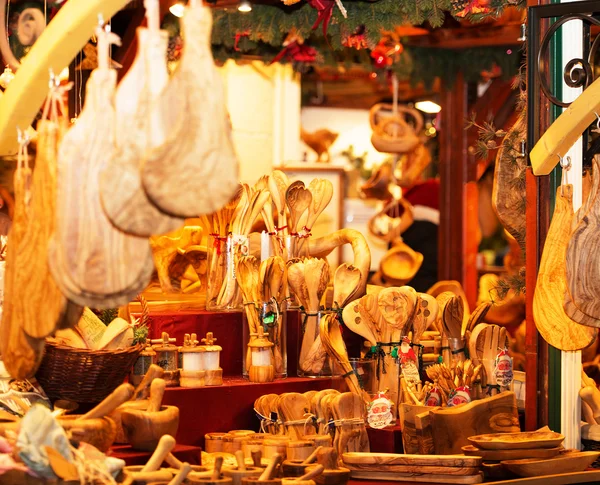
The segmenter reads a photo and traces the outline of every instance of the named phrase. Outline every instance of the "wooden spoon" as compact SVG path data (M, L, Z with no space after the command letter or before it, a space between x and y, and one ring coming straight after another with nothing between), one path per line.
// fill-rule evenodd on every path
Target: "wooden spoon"
M387 288L381 291L378 296L378 303L383 317L387 323L389 328L393 329L393 333L401 335L404 328L412 316L417 302L417 294L415 290L410 287L399 287ZM387 337L391 338L391 335L384 336Z
M320 214L321 214L330 202L333 196L333 184L328 179L313 179L310 183L308 189L312 195L311 202L308 208L308 214L306 223L306 227L309 233Z
M289 185L286 191L286 202L290 212L290 216L288 226L290 234L298 234L298 225L300 218L308 208L312 201L312 195L310 191L306 189L304 183L300 181L296 181Z
M310 426L304 426L303 421L307 418L305 417L310 411L310 402L303 394L297 393L286 393L282 395L278 404L278 408L281 419L285 422L291 422L296 421L300 424L290 424L286 425L287 432L292 438L292 440L301 440L304 433L304 428L310 434L314 434L314 429Z
M371 316L361 304L361 300L355 300L346 305L342 314L344 324L353 332L364 338L373 345L380 341L378 336L376 336L376 325L372 320Z
M333 302L338 305L339 308L344 308L351 300L359 288L360 282L362 275L360 270L352 265L347 263L344 263L336 269L334 276L333 291Z
M286 214L286 194L289 183L288 176L283 172L275 169L269 177L268 185L274 203L276 207L278 218L278 228L283 230L283 228L287 225Z

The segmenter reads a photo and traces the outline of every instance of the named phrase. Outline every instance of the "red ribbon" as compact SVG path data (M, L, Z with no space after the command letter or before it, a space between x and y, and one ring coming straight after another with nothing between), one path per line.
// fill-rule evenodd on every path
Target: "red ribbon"
M323 31L325 38L327 35L327 29L329 24L331 20L333 9L335 5L335 0L306 0L310 5L317 10L318 14L317 18L315 22L312 27L312 30L316 30L321 22L323 23Z
M213 247L216 248L217 254L217 255L221 255L222 254L221 243L222 242L227 240L227 237L221 236L219 234L215 233L208 234L214 238Z
M272 60L271 64L277 62L285 57L292 61L308 63L313 62L316 60L317 51L313 48L297 42L298 41L293 41L283 48L276 57Z
M237 32L235 35L234 50L238 52L241 50L238 47L239 42L242 37L249 37L250 33L247 29L246 31L241 32Z

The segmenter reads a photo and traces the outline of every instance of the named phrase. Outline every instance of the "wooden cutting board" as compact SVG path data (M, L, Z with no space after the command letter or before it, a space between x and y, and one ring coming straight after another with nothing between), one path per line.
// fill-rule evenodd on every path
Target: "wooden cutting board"
M13 309L15 286L14 282L16 274L18 257L18 248L23 238L29 218L29 206L28 202L30 194L31 172L28 166L18 165L14 175L14 187L15 205L12 224L9 234L11 243L7 245L7 250L4 283L4 300L2 318L2 323L0 327L0 350L6 369L14 378L23 379L31 376L41 361L45 341L41 339L28 339L22 329L20 320L16 319Z
M555 208L544 246L537 279L533 303L533 314L537 329L545 340L553 346L564 351L572 351L584 349L593 343L597 337L598 329L579 324L571 319L564 311L563 302L567 286L566 277L566 254L572 221L574 215L572 205L573 185L564 185L557 189Z
M38 140L35 166L32 179L32 197L29 209L29 216L23 237L18 246L17 267L15 275L12 299L14 316L20 323L26 334L33 338L45 338L54 332L66 314L67 300L61 292L50 272L48 264L48 246L54 231L55 222L56 178L56 167L58 146L65 130L64 119L42 120L38 125ZM77 320L68 323L74 326Z
M106 216L101 204L98 180L100 172L106 161L110 159L114 145L114 111L112 102L116 83L116 73L110 69L99 68L92 72L87 85L86 103L76 123L65 135L59 151L57 186L57 220L55 234L50 246L49 261L52 274L63 293L70 299L83 306L98 308L111 308L126 304L147 286L153 270L152 257L148 239L127 234L116 228Z
M231 199L237 190L239 166L231 138L231 129L221 76L215 68L210 47L212 20L211 8L202 7L199 0L188 5L182 20L185 43L182 57L165 91L159 101L168 141L160 148L148 153L142 172L142 181L148 197L165 212L183 217L193 217L217 211Z
M342 456L345 466L358 465L388 466L395 465L433 467L442 467L475 468L480 466L482 462L482 457L470 457L460 454L440 456L436 455L404 454L378 453L370 452L372 453L344 453Z
M600 261L596 244L600 241L598 227L600 220L600 198L598 192L598 186L600 182L600 157L594 157L594 168L593 185L587 201L578 214L578 222L571 235L566 252L566 269L568 296L572 304L565 304L565 312L572 319L588 326L600 327L600 301L597 297L600 286Z
M407 482L453 484L473 484L482 483L484 478L483 473L480 472L475 475L458 476L450 475L441 475L410 473L384 472L370 471L359 471L353 470L351 473L351 478L367 480L378 480L391 481L400 483L404 480Z
M525 170L527 163L526 157L517 157L515 164L514 154L521 152L521 142L524 138L526 127L526 117L524 111L509 131L501 144L496 159L492 195L492 203L500 221L504 227L523 247L525 232L525 203L526 198L525 183L515 185L515 177L525 177ZM505 146L504 143L513 139L513 144Z
M167 215L150 202L142 186L140 171L145 152L155 148L166 142L164 132L158 124L155 101L162 91L167 88L168 78L166 59L168 36L166 31L137 28L138 52L130 68L119 84L115 96L115 137L116 149L114 155L107 162L100 179L100 191L104 210L114 225L124 231L135 235L148 237L152 235L167 233L183 225L183 219Z
M478 474L480 471L480 467L461 467L439 466L402 465L381 465L359 464L349 464L345 466L351 470L371 472L386 472L407 473L411 473L427 475L453 475L457 476L474 475Z
M430 411L432 422L432 431L435 453L440 455L451 454L460 454L462 447L470 444L467 437L489 433L513 432L520 432L516 397L514 393L509 391L456 407L438 409Z

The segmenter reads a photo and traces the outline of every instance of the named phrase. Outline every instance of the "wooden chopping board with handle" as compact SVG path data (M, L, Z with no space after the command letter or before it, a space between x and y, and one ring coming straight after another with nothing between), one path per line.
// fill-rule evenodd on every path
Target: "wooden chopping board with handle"
M468 437L481 434L505 432L520 432L516 397L513 392L508 391L493 396L455 407L435 409L430 412L432 423L432 432L435 454L443 455L452 454L460 454L463 446L469 445Z
M7 246L7 250L4 283L4 300L2 316L2 322L0 326L0 350L5 367L12 377L19 379L23 379L33 374L41 361L45 341L41 339L28 339L21 326L21 322L16 318L13 309L16 269L19 245L23 239L29 218L29 206L31 175L31 170L26 164L27 155L25 151L24 160L20 158L14 176L14 192L15 204L12 224L9 234L10 242Z
M572 351L584 349L593 343L597 337L598 329L580 324L567 316L563 307L563 302L567 286L566 279L566 251L569 241L570 230L574 213L572 207L573 185L563 185L557 189L555 209L545 242L538 274L533 303L533 314L537 329L545 340L550 344L564 351Z
M201 0L192 0L182 19L185 42L183 53L177 68L159 101L164 123L164 129L168 131L167 143L147 154L142 173L142 181L148 197L165 212L182 217L192 217L217 211L232 198L238 188L239 166L231 138L231 129L221 76L215 68L210 45L212 25L211 8L201 6Z
M168 33L158 27L158 0L146 1L148 28L137 28L138 52L130 68L119 84L115 96L115 134L116 150L101 174L100 189L104 210L114 225L124 231L135 235L148 237L152 235L167 233L183 225L184 220L164 213L149 201L142 185L140 172L146 150L150 150L165 143L165 138L155 106L155 101L168 84L168 74L166 60Z
M590 226L591 218L595 219L594 210L599 211L595 206L599 202L598 197L598 191L600 183L600 161L599 157L594 157L591 187L588 196L573 220L571 238L568 243L566 254L566 267L567 283L564 295L564 311L573 320L587 326L600 327L600 318L591 313L596 305L588 299L595 296L589 292L593 290L585 285L594 284L588 280L594 275L593 268L593 261L594 249L587 247L579 247L583 244L589 244L595 242L590 239L596 226ZM576 254L582 249L583 254ZM589 269L589 274L585 273ZM583 304L586 300L588 304Z
M113 101L116 82L116 72L108 67L108 33L98 32L99 68L93 71L88 81L86 93L86 102L77 122L65 135L59 151L57 182L57 193L56 230L50 246L49 259L52 275L63 292L70 299L83 306L98 308L110 308L126 304L148 285L153 269L152 258L148 239L127 234L115 227L107 217L101 205L98 180L102 168L112 155L114 144L114 110Z

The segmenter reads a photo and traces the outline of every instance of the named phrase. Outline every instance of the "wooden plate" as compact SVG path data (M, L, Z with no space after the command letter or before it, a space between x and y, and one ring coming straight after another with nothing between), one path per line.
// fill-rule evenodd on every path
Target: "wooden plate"
M535 432L505 433L498 433L481 435L469 437L468 440L479 448L490 450L505 450L549 448L554 448L559 446L564 439L563 435L553 432L537 431Z
M486 461L498 461L533 458L545 459L554 457L564 450L562 446L551 448L529 449L490 450L480 449L472 445L463 446L462 448L463 453L468 456L477 456L481 457Z
M580 472L586 469L600 456L600 452L596 452L590 451L586 452L572 451L567 451L553 458L543 460L537 459L527 459L502 461L502 465L512 472L522 477L531 477L548 475Z

